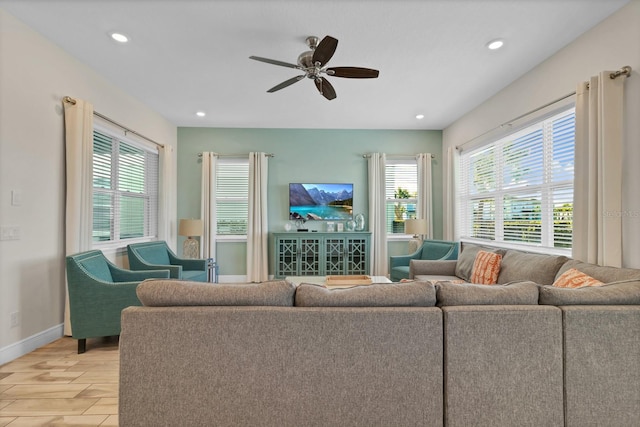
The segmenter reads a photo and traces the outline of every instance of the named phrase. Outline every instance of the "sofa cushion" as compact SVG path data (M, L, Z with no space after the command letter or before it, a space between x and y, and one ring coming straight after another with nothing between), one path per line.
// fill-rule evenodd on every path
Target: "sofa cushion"
M640 280L630 280L615 282L601 286L593 287L567 288L561 288L550 286L540 286L539 291L539 304L560 306L567 305L640 305Z
M544 285L551 285L554 281L559 269L567 262L568 257L562 256L528 253L515 250L507 250L502 260L500 273L498 277L497 283L502 284L514 281L529 280Z
M430 307L435 306L436 299L434 285L428 282L398 282L400 283L364 285L341 289L332 289L319 285L303 283L297 287L295 295L295 305L309 307Z
M496 284L501 264L502 255L500 254L488 252L482 250L477 253L474 263L470 280L470 283L490 285Z
M538 305L538 285L530 281L522 281L499 285L489 286L477 284L454 284L450 282L440 282L435 285L438 306L489 305Z
M620 281L633 279L640 280L640 269L624 268L601 266L583 262L576 260L569 260L560 268L556 276L556 278L569 269L573 268L605 283L617 282Z
M178 280L157 280L149 279L139 284L136 290L138 297L144 306L167 306L292 306L295 292L295 285L283 280L246 284L210 284Z
M455 271L455 275L467 282L470 282L473 267L477 253L481 250L488 252L504 255L505 251L502 249L484 247L472 244L464 244L463 249L457 261Z
M558 277L555 281L552 286L556 287L565 288L574 288L586 286L600 286L604 284L600 281L588 275L577 270L578 269L571 268Z

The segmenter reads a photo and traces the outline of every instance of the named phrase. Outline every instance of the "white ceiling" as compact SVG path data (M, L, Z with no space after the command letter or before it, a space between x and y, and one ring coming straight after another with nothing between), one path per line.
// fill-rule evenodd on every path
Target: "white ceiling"
M624 5L629 0L239 0L232 1L176 0L0 0L0 6L106 77L110 81L179 126L281 128L382 129L443 129ZM379 79L349 79L329 77L338 95L332 102L320 96L312 81L306 79L275 93L266 93L269 88L300 73L296 70L249 60L250 54L292 63L307 49L304 40L309 35L336 37L340 42L329 66L360 66L381 70ZM126 45L115 44L108 36L111 31L125 32L132 40ZM506 47L494 52L485 48L487 41L504 37ZM207 112L204 118L194 116L200 110ZM414 119L418 112L426 116L422 121Z

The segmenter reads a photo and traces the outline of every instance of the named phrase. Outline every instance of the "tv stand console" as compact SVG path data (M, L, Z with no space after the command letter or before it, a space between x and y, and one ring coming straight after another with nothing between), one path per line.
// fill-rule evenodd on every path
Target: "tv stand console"
M283 233L273 233L275 268L275 278L282 278L289 276L361 275L369 274L370 242L371 233L367 232L285 232Z

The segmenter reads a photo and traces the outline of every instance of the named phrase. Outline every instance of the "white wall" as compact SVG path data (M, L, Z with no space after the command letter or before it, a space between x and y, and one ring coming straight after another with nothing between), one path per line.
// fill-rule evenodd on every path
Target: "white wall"
M177 128L159 115L111 84L93 70L78 61L0 8L0 226L20 226L21 240L0 241L0 364L31 350L33 346L61 333L65 290L64 267L64 207L65 203L64 136L62 98L67 95L92 102L96 111L156 141L177 147ZM11 204L12 189L20 191L22 196L21 206ZM11 328L10 315L19 311L20 325ZM176 208L174 202L168 215L175 229ZM171 180L175 188L175 176Z
M626 80L625 105L625 149L623 167L623 207L624 219L623 266L640 268L640 193L637 188L640 180L640 92L640 0L632 0L631 2L490 99L455 122L443 131L444 154L449 146L459 146L518 116L574 91L578 83L604 70L616 70L626 65L633 67L633 74Z

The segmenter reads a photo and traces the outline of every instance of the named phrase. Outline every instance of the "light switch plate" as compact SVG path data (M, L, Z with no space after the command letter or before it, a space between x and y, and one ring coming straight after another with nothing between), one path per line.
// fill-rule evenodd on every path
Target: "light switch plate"
M0 240L4 241L9 240L20 240L20 227L18 226L4 226L0 227Z

